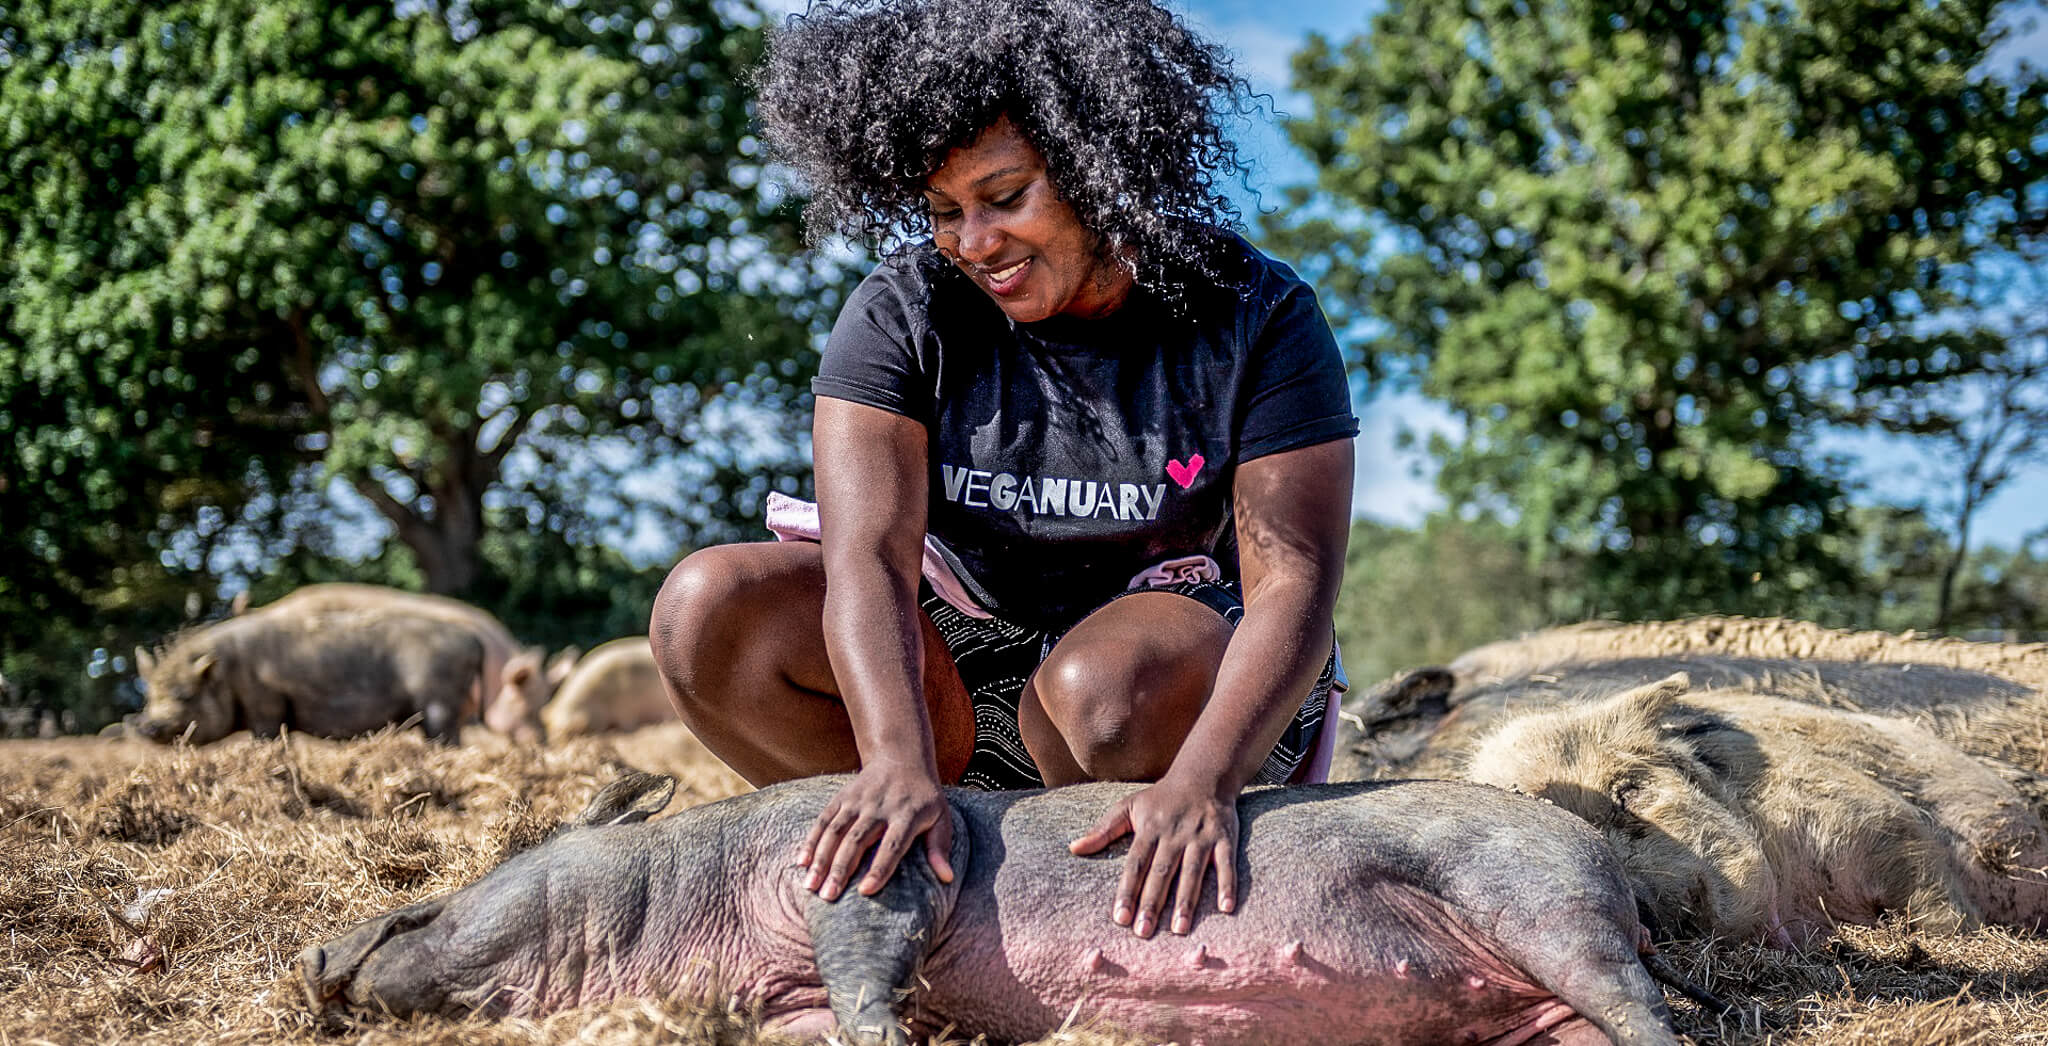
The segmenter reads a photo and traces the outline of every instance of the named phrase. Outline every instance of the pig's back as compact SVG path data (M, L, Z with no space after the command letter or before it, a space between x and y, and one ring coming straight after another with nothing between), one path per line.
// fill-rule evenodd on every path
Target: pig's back
M635 636L608 641L581 658L542 713L550 737L559 739L606 731L629 730L675 719L647 637Z

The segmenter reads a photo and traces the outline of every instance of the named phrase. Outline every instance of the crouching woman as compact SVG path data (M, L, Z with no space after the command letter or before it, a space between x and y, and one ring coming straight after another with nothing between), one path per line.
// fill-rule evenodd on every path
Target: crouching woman
M1355 423L1339 352L1309 286L1225 227L1236 215L1217 185L1242 169L1218 118L1249 94L1224 55L1151 0L904 0L817 6L771 36L759 103L770 149L808 182L812 231L852 235L890 251L841 310L814 383L817 507L778 500L769 525L793 541L705 548L677 565L657 601L650 630L668 690L683 718L713 752L756 785L825 772L855 772L814 825L801 860L821 894L877 890L917 842L944 879L952 834L941 787L1022 788L1106 779L1154 782L1111 808L1073 847L1088 854L1130 837L1121 884L1106 912L1139 935L1186 931L1212 869L1223 912L1236 906L1237 796L1247 784L1303 779L1328 723L1334 662L1331 622L1348 532Z

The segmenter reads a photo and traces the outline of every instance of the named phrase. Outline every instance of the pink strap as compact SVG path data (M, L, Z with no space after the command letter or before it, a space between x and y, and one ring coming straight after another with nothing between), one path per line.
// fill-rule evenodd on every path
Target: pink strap
M1328 782L1333 762L1337 735L1340 724L1338 715L1342 690L1333 684L1326 697L1325 716L1301 783L1319 784Z
M1197 554L1163 561L1141 571L1132 577L1126 588L1151 588L1186 582L1215 581L1222 577L1220 567L1214 559L1206 555Z
M814 503L791 497L778 492L769 492L766 504L766 526L782 541L803 540L815 542L821 540L822 532L818 506ZM970 617L984 619L993 617L971 595L940 553L935 539L926 535L921 566L921 574L941 599Z

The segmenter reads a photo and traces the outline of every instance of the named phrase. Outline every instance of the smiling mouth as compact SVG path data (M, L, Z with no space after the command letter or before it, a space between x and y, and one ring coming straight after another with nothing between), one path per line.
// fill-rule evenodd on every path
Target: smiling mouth
M981 269L983 278L992 292L999 295L1007 295L1016 292L1033 259L1027 257L1000 269Z

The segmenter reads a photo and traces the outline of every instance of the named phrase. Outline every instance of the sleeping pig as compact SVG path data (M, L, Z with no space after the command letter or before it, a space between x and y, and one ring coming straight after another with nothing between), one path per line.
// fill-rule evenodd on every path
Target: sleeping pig
M1241 799L1240 906L1217 914L1213 887L1190 933L1141 939L1108 918L1122 860L1113 854L1076 858L1067 848L1112 801L1138 786L1108 783L1033 792L952 792L955 878L941 883L922 860L906 860L880 892L825 901L807 890L796 859L807 830L844 779L800 779L641 824L667 801L667 780L639 774L614 783L572 826L465 888L376 917L300 954L301 975L316 1010L334 1001L393 1012L532 1016L622 996L664 996L690 991L707 967L721 972L724 988L783 1033L891 1041L939 1031L1019 1042L1049 1035L1072 1019L1182 1043L1561 1043L1676 1044L1635 904L1613 855L1586 823L1538 800L1464 782L1408 781L1253 790Z

